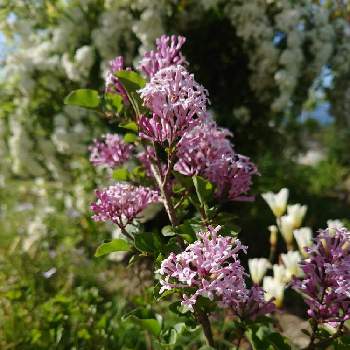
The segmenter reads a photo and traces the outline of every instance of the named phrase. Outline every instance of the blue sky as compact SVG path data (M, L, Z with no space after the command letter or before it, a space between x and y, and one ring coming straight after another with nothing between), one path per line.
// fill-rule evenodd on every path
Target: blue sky
M4 57L5 49L4 42L5 40L3 35L0 31L0 59Z

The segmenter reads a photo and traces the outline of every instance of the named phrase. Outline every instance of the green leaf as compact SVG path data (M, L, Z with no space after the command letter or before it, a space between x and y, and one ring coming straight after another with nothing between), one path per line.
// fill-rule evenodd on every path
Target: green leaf
M159 253L161 246L161 242L159 237L157 233L147 232L143 232L135 235L134 240L135 238L135 247L142 252L155 254Z
M146 83L146 80L138 73L134 71L121 70L121 71L116 72L116 74L115 74L126 90L129 92L138 90L144 87Z
M123 107L123 99L120 95L116 94L107 93L105 96L105 100L108 105L114 109L119 113L122 111Z
M161 231L162 235L166 237L172 236L176 235L176 233L174 229L171 225L167 225L163 227Z
M123 321L132 320L137 324L157 337L160 335L161 331L161 319L151 311L144 308L138 308L125 315L122 319Z
M99 246L96 251L95 256L95 257L99 257L108 254L112 252L123 251L127 251L131 248L129 244L126 240L122 239L115 239L110 242L104 243Z
M161 340L161 345L165 346L166 348L170 345L175 345L179 336L180 336L184 333L190 334L193 333L193 329L188 328L186 324L183 322L179 322L172 327L163 332L162 331Z
M136 123L131 121L130 122L124 123L119 125L120 127L125 129L130 130L136 133L138 132L138 127Z
M178 315L179 316L184 316L186 314L190 314L191 312L183 306L181 305L181 301L175 301L169 305L169 310L174 313Z
M291 350L291 347L287 341L287 339L280 334L274 331L265 325L254 324L246 330L245 334L247 338L250 342L254 350Z
M333 341L332 345L333 345L335 350L346 350L350 349L350 336L348 335L344 335L340 337Z
M189 221L188 220L186 221L177 227L177 231L180 237L181 237L189 243L192 243L197 239L195 230Z
M206 206L206 202L212 198L213 192L213 188L214 190L213 184L203 178L199 176L193 176L192 178L200 204L204 207Z
M178 335L177 331L173 328L172 328L170 329L169 329L165 332L162 335L162 340L161 344L164 346L166 346L175 345L177 340Z
M143 328L149 331L155 336L158 337L161 331L161 326L157 319L144 319L142 320L138 320L140 324L142 327Z
M127 143L131 143L135 142L136 138L137 140L137 135L136 135L133 133L126 133L124 136L124 141Z
M146 82L141 75L133 71L123 71L119 71L115 73L121 83L125 89L127 93L128 98L136 114L139 115L145 111L143 104L138 91L145 86Z
M126 181L128 178L129 171L126 168L122 167L121 167L114 170L112 176L114 180L119 181Z
M73 105L88 108L97 108L100 104L100 98L98 93L96 90L86 89L80 89L72 91L64 100L64 103L69 105Z
M157 296L156 297L156 301L159 301L164 299L171 295L175 294L176 293L181 291L179 290L178 290L174 288L173 289L167 290Z

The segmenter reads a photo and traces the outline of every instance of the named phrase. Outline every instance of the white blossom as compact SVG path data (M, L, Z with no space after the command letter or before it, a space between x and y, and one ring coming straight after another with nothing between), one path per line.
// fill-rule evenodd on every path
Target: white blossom
M302 228L295 230L294 229L293 235L294 233L294 237L297 242L299 249L303 256L307 256L307 254L304 248L306 247L310 247L312 244L312 230L308 227L302 227Z
M265 193L262 194L263 199L266 201L269 206L276 217L281 217L284 213L286 209L289 192L290 191L286 188L282 188L278 193L269 192Z
M281 257L282 261L286 268L286 272L287 280L289 281L291 280L293 276L298 277L302 277L303 273L299 265L301 261L301 256L299 252L297 251L289 251L289 252L285 254L281 254Z
M307 205L295 204L293 205L288 205L287 208L287 215L291 217L293 222L293 228L296 229L300 227L302 223L302 221L305 215L307 210Z
M267 269L271 267L270 263L267 259L263 258L256 258L252 259L249 259L248 262L249 271L253 282L256 284L260 284L263 278L266 273Z
M265 276L263 280L263 287L265 294L265 300L267 301L271 299L271 298L275 298L275 303L277 307L281 307L283 303L285 284L278 280L270 276Z

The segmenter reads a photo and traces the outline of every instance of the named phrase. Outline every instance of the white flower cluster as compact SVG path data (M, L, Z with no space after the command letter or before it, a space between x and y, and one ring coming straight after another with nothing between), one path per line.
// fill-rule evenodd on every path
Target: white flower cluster
M344 72L350 70L348 57L350 52L349 25L346 20L341 18L335 19L331 17L331 9L322 6L318 6L314 3L306 0L297 2L288 0L253 0L239 2L233 1L226 4L225 11L243 42L244 48L249 58L249 67L251 71L250 85L262 101L271 101L271 89L278 87L279 93L274 98L271 104L271 109L276 112L281 112L291 105L294 95L298 93L301 80L307 77L313 79L317 78L325 64L331 62L337 70ZM209 7L208 3L203 0L203 6ZM211 2L213 7L217 5L217 1Z

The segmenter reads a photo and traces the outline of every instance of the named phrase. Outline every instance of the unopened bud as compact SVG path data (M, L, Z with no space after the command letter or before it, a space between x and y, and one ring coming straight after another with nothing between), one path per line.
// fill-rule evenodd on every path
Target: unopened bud
M269 225L270 235L270 244L271 246L275 246L277 243L277 236L278 232L277 227L278 226L272 225L270 227Z

